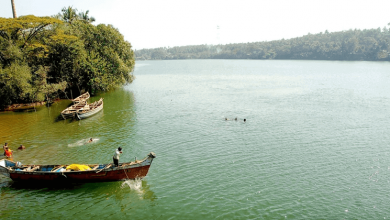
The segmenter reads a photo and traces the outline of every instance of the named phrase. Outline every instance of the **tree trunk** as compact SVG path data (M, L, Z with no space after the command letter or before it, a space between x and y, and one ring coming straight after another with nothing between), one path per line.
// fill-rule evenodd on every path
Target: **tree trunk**
M13 14L13 18L17 18L15 7L14 0L11 0Z

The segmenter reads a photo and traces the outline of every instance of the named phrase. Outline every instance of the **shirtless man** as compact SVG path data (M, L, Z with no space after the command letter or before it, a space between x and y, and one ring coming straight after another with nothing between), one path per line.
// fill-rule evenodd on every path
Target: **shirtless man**
M4 157L6 154L6 148L8 148L8 143L5 143L4 147L3 145Z

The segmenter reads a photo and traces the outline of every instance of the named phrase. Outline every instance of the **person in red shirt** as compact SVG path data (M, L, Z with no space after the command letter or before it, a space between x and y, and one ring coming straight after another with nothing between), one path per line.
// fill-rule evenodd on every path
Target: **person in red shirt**
M7 147L5 147L5 155L7 158L11 158L12 157L13 151L11 150Z

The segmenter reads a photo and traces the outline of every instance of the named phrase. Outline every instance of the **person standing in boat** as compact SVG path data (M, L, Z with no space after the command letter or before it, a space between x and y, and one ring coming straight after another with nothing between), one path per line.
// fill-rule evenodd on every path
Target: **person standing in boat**
M113 158L113 161L115 166L118 167L119 165L119 159L121 152L122 154L122 149L120 146L117 150L116 148Z

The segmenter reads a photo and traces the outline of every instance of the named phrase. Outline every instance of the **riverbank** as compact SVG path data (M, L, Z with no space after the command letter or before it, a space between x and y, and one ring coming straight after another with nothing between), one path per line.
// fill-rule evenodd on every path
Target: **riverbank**
M0 112L13 111L26 111L33 110L38 107L40 107L46 105L50 105L57 101L61 100L59 99L57 99L53 101L49 101L47 102L45 101L32 103L14 104L7 106L3 109L0 110Z

